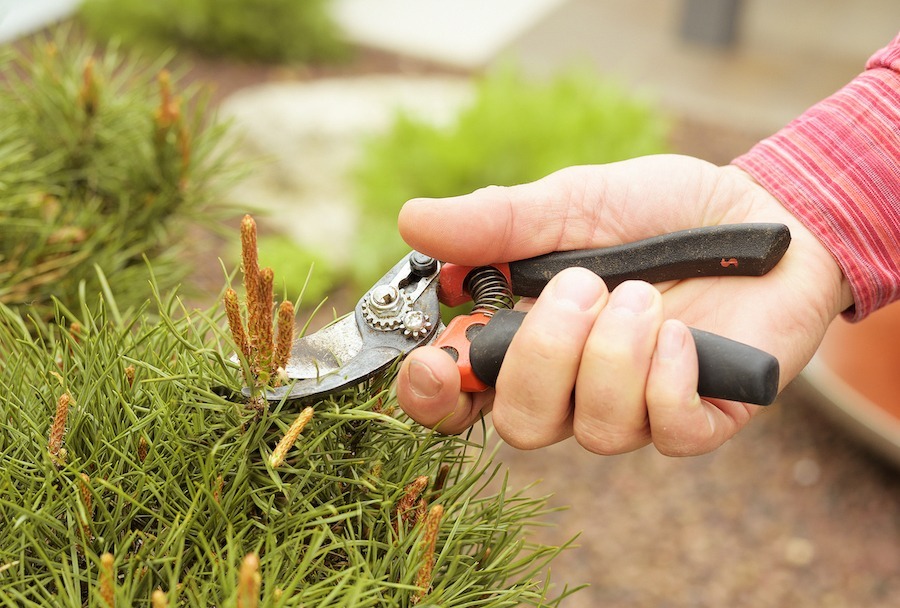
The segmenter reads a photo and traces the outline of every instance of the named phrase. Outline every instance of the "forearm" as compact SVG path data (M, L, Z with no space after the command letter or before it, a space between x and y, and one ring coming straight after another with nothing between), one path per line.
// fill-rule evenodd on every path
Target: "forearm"
M855 320L861 319L880 307L900 298L900 40L900 35L868 61L866 71L834 95L816 105L776 134L760 143L732 163L751 175L814 233L836 259L849 283L856 305L845 314Z

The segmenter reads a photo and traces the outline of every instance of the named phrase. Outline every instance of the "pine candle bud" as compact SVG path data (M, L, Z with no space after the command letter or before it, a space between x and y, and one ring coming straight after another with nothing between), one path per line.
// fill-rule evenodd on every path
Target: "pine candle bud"
M180 118L180 102L177 98L173 98L171 91L171 78L170 73L166 70L162 70L158 75L158 79L160 95L160 104L154 116L156 122L157 132L157 137L160 143L165 139L165 135L168 131Z
M274 353L273 314L274 304L274 271L270 268L264 268L260 270L259 293L259 299L257 307L258 313L256 320L256 325L253 330L256 336L256 347L258 351L259 365L262 371L266 372L267 376L271 375Z
M398 502L395 511L395 529L399 534L400 525L415 517L419 499L429 482L429 476L419 476L407 485L403 495Z
M80 478L81 480L79 486L80 496L87 520L83 523L87 524L92 515L92 497L90 481L90 477L86 473L81 473Z
M259 557L254 553L250 553L243 560L238 576L237 608L258 608L261 582L261 576L259 572Z
M314 412L313 407L306 407L297 417L291 425L286 433L276 446L269 460L271 468L276 468L282 464L290 448L295 444L301 433L312 417Z
M223 475L219 474L216 479L216 482L213 493L213 498L216 503L219 504L221 499L224 484L224 480Z
M114 558L112 554L107 552L101 556L100 564L99 585L99 595L108 608L115 608L115 590L114 581L115 577L114 570Z
M239 350L249 363L251 355L250 343L244 330L241 312L237 294L234 289L228 288L225 293L224 298L225 308L227 321L234 341Z
M431 589L435 560L436 545L444 510L441 505L434 505L428 513L421 544L422 561L417 576L416 586L420 589L412 599L413 604L419 603Z
M450 471L450 466L447 464L443 464L440 468L432 488L433 494L433 500L439 498L445 486L448 475Z
M138 457L140 462L144 463L148 455L149 451L149 445L146 439L142 436L139 440L138 449Z
M277 332L274 365L275 369L285 369L288 364L292 348L294 325L294 308L292 303L288 301L283 301L279 307L277 318Z
M85 63L83 71L82 86L79 92L78 99L79 105L84 111L86 116L90 118L96 115L99 103L99 85L94 70L94 58L88 58Z
M128 365L124 370L124 375L129 387L133 387L134 382L136 374L136 370L134 365Z
M151 599L152 599L152 608L168 608L168 599L165 593L162 590L158 589L153 592Z
M244 278L244 285L248 306L251 310L252 316L252 306L259 301L258 293L259 289L259 272L257 242L257 230L255 220L249 215L245 215L240 226L242 261L242 266ZM251 321L250 327L252 332L253 325Z
M48 442L48 450L52 461L58 466L62 466L65 459L65 455L62 449L63 440L65 435L68 412L70 406L71 398L68 393L63 393L58 400L55 415L50 430Z
M82 325L77 321L73 321L70 325L69 332L73 340L77 343L79 343L82 337L83 329Z

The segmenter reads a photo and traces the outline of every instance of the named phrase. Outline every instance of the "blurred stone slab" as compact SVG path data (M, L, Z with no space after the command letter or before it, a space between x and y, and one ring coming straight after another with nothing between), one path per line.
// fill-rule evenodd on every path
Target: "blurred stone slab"
M6 42L35 32L51 24L70 16L77 8L80 0L0 0L0 42Z
M361 152L364 139L388 128L399 110L437 124L444 124L453 119L460 107L472 94L471 84L463 78L383 76L379 75L300 82L273 83L242 89L225 100L220 109L220 117L232 121L239 141L237 156L250 173L229 195L232 200L262 209L266 215L258 219L312 249L326 252L335 264L347 263L354 237L361 228L358 224L354 190L349 175Z
M352 42L413 57L430 60L453 66L472 69L484 66L497 56L505 46L568 0L334 0L333 15Z

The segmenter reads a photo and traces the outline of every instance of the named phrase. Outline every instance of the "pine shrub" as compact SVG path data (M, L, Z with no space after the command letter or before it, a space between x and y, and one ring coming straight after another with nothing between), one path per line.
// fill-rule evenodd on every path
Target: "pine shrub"
M543 568L562 549L530 544L525 533L547 513L546 500L509 489L490 457L472 438L439 436L411 422L397 409L389 373L352 390L307 404L265 402L241 391L254 367L230 355L263 348L258 335L248 335L250 348L235 343L225 328L221 309L186 311L175 294L153 298L141 313L126 316L107 293L73 310L60 306L55 321L45 324L0 304L0 606L154 606L226 607L289 606L382 607L439 606L470 607L555 606L571 591L550 589ZM244 276L250 292L269 280L271 272L254 268ZM238 307L237 319L254 319L254 312ZM225 307L232 306L236 292L228 288ZM262 331L258 316L248 331ZM259 297L274 307L270 292Z
M176 83L160 62L144 62L111 49L102 54L63 33L26 51L3 56L0 96L0 303L15 307L29 305L45 320L53 316L52 296L71 307L77 305L82 284L89 294L99 288L97 266L115 287L123 308L147 299L146 259L156 268L160 288L166 290L185 277L184 253L188 226L210 225L225 212L219 195L230 174L223 140L224 128L208 119L202 96L196 89L176 94Z

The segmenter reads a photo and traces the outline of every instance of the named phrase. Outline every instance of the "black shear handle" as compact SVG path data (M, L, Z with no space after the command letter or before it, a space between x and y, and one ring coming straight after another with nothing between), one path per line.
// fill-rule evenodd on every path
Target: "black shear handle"
M775 223L748 223L704 227L674 232L630 243L598 249L555 252L509 263L511 288L516 295L537 297L552 277L565 268L576 266L587 268L602 277L610 291L625 280L634 279L655 283L671 280L698 277L731 276L761 276L770 271L782 257L790 244L791 236L787 226Z
M703 397L724 399L760 405L770 405L778 394L779 376L779 363L775 357L754 347L707 332L691 328L698 355L699 365L698 393ZM491 320L472 339L469 354L473 373L486 384L494 387L507 350L526 313L518 311L502 310L496 312Z

